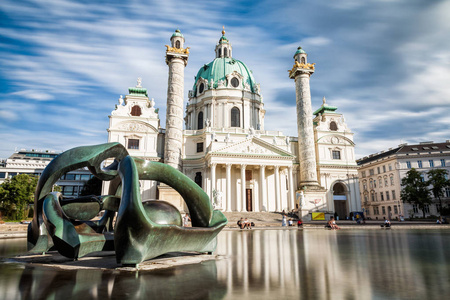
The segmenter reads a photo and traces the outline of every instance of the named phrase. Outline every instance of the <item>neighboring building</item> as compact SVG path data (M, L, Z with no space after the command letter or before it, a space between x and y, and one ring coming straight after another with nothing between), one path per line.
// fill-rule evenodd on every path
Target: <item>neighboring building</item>
M24 174L40 176L45 168L50 162L54 158L60 154L53 151L28 150L22 149L13 154L0 165L0 185L7 179L19 174ZM78 196L84 185L93 175L86 169L80 169L68 173L61 177L59 181L55 184L61 187L61 193L65 196Z
M357 161L359 168L360 188L362 204L367 216L373 219L378 219L397 218L399 215L420 217L424 214L416 206L408 203L403 203L400 198L401 188L401 181L412 167L423 173L424 180L427 180L426 172L434 168L438 168L445 169L450 172L450 139L443 143L426 142L414 145L403 144L391 149L365 157ZM437 199L433 199L433 203L425 208L426 215L439 215L440 204ZM446 188L444 198L441 199L444 207L450 205L450 188Z
M336 108L325 103L313 114L308 80L315 69L314 64L307 63L306 52L299 47L294 56L294 66L289 72L290 78L295 79L297 102L298 130L300 138L285 136L281 131L265 130L264 124L265 110L260 86L256 81L252 72L244 63L233 57L231 44L223 32L216 46L214 60L202 66L196 77L183 115L184 71L189 57L189 48L184 48L184 37L178 29L171 37L171 46L167 46L166 61L169 67L167 100L166 131L160 127L158 112L139 78L137 86L129 89L129 95L119 99L119 103L110 115L108 142L121 142L131 154L148 160L164 162L180 170L202 187L213 200L216 207L225 211L277 211L299 209L304 216L313 211L336 212L342 219L354 211L362 210L358 189L357 166L354 155L353 134L346 125L343 116L335 112ZM181 210L186 209L163 184L141 181L142 199L164 199L172 202ZM102 190L107 193L107 183Z

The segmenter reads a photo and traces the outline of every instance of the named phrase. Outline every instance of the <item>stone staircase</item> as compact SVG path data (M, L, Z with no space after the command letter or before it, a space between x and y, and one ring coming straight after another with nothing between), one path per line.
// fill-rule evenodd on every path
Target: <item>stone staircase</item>
M269 227L280 227L282 222L282 214L277 212L223 212L226 217L227 217L228 221L227 227L233 228L237 228L237 221L243 218L247 218L250 222L254 222L256 227L260 226ZM287 216L287 220L291 217ZM292 219L297 220L296 217Z

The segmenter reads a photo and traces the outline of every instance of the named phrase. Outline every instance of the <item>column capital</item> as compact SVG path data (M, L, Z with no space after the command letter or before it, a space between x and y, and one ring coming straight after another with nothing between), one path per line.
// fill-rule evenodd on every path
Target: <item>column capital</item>
M247 165L248 164L242 164L240 165L242 169L246 169Z
M230 170L233 164L231 163L226 163L226 167L227 171L229 168Z

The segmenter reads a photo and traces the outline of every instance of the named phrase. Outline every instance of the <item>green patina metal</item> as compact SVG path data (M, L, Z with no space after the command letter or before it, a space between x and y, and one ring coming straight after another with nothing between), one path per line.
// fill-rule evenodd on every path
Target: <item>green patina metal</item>
M146 88L134 87L129 87L128 90L130 95L146 97L148 97L147 90Z
M35 213L34 218L28 229L28 247L31 252L46 252L52 247L64 256L76 259L93 252L114 250L118 264L133 265L168 252L185 251L213 252L216 245L216 236L228 222L220 211L213 210L209 196L194 182L176 169L161 163L147 161L129 156L125 148L119 142L99 145L74 148L63 153L52 161L44 171L38 183L35 196ZM83 197L75 199L64 199L60 193L51 193L51 187L63 174L82 167L88 167L91 172L100 179L110 181L109 195ZM148 201L141 203L139 180L156 180L173 187L184 199L191 215L193 228L181 227L181 216L177 209L168 203L161 201ZM102 170L99 165L106 159L114 159L114 163ZM99 221L90 221L101 209L106 211ZM116 220L113 227L113 221L116 216Z
M316 116L319 114L323 114L325 112L333 112L337 110L338 108L334 106L331 106L327 104L323 104L320 108L316 110L313 114Z
M195 78L196 78L194 83L193 90L196 94L197 86L197 81L201 78L206 79L209 83L213 80L213 88L217 88L220 80L226 81L226 76L236 71L238 73L243 76L242 82L249 84L251 91L255 93L257 84L250 69L242 62L233 58L225 57L220 58L216 58L211 62L201 67L197 74Z

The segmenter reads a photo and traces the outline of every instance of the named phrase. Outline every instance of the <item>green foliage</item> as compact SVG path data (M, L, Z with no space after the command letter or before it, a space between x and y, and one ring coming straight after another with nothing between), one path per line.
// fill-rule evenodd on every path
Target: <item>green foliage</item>
M441 210L440 214L442 215L442 203L441 199L444 195L444 190L445 188L450 186L450 181L446 178L448 175L448 171L444 169L433 169L427 172L428 178L427 185L431 185L432 186L431 191L434 197L439 200L440 204Z
M32 175L20 174L5 180L0 186L0 209L8 219L15 220L21 220L27 217L29 205L35 202L33 198L37 183L37 177Z
M102 183L102 181L96 177L93 177L87 181L83 187L83 188L80 194L81 196L94 195L101 195Z
M401 195L402 200L409 203L417 205L419 209L421 209L423 213L423 217L425 218L425 211L424 209L425 205L430 204L432 201L430 193L427 182L422 181L421 173L416 170L413 168L408 171L406 175L402 180L401 184L402 188Z

